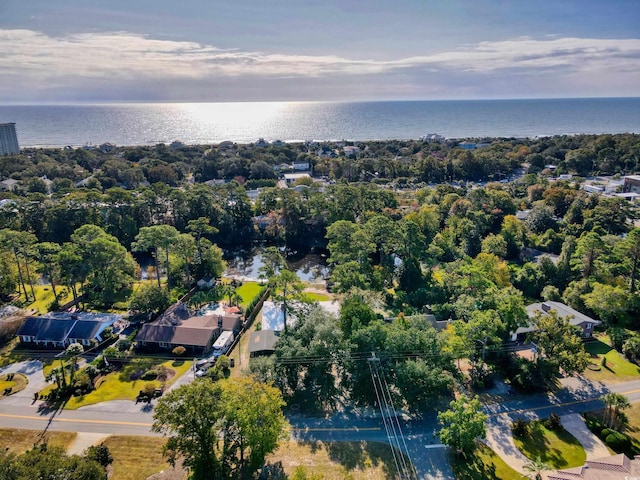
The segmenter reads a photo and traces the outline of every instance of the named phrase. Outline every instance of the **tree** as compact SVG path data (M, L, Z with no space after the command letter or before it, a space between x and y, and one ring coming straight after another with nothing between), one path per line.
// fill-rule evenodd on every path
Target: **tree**
M219 384L215 384L207 379L200 379L171 391L159 399L155 410L152 431L163 434L169 437L163 451L168 458L171 465L175 465L176 460L180 457L184 458L183 465L191 470L191 477L195 480L205 480L221 476L221 457L219 453L219 431L222 426L224 418L222 400L222 390Z
M299 279L295 273L287 269L282 269L280 273L273 278L274 289L272 294L274 301L281 303L282 307L284 326L284 332L286 335L288 328L287 323L287 319L292 301L301 301L301 294L304 288L304 285Z
M76 251L85 266L89 283L89 293L96 296L103 304L110 305L114 302L117 294L122 290L130 287L133 281L133 275L135 271L135 263L129 252L123 247L115 237L107 233L101 228L95 225L87 224L77 229L71 236L71 240L76 247Z
M630 287L629 292L633 294L636 290L636 282L640 272L640 228L635 228L629 232L625 239L616 246L620 254L620 258L622 258L625 271L630 279Z
M547 471L551 470L551 467L545 462L541 460L540 456L537 456L535 460L528 459L523 466L523 468L528 474L528 478L535 480L542 480L542 474Z
M621 320L632 305L632 295L624 288L596 282L593 285L593 290L589 293L583 295L584 304L596 313L598 317L609 324L619 324Z
M279 441L285 438L287 422L282 412L284 404L279 390L272 386L257 381L250 377L245 376L222 381L222 402L224 406L225 424L225 443L228 443L227 447L232 447L232 455L228 458L232 461L239 456L240 464L238 470L243 467L245 460L250 471L254 471L263 465L266 456L277 448Z
M273 246L269 246L264 249L262 253L262 265L259 269L259 277L265 279L269 282L271 282L273 277L278 274L278 272L286 266L285 258L277 247Z
M25 285L25 278L29 282L32 302L36 300L32 279L29 270L29 261L32 255L33 246L37 243L37 239L35 235L29 232L23 231L17 231L9 229L0 230L0 245L6 250L11 252L14 256L18 272L18 277L24 293L26 302L30 300L28 292ZM25 272L23 275L22 267L24 265Z
M101 464L88 456L67 455L61 447L50 446L46 444L36 445L30 450L20 455L0 451L0 477L4 480L29 480L33 479L52 480L62 479L67 480L107 480L107 474Z
M604 250L605 245L600 235L594 232L588 232L581 236L577 243L576 249L571 262L572 266L580 271L584 279L587 278L594 274L598 261Z
M551 310L543 314L538 311L532 320L532 324L535 329L532 336L538 346L539 352L544 358L547 363L563 370L566 374L571 375L582 372L589 363L589 356L585 349L579 334L579 328L571 325L567 317L560 318L555 310Z
M455 400L449 403L449 409L438 414L438 419L443 426L438 434L441 441L455 450L456 452L465 456L473 451L475 447L475 439L482 438L486 435L485 423L488 417L481 410L481 404L478 397L470 398L465 395L461 395Z
M615 429L619 428L619 422L622 415L621 410L627 409L631 406L626 396L625 395L618 393L611 392L606 394L602 398L602 400L605 404L605 408L603 416L603 424L608 425L610 428Z
M178 239L179 233L173 226L167 225L153 225L155 226L143 227L141 228L132 245L133 251L146 251L153 250L154 254L154 259L158 286L161 287L160 278L160 272L158 264L158 259L159 249L164 249L165 253L165 270L168 276L170 271L169 266L169 256L171 248ZM167 282L167 288L169 288L169 282Z
M54 280L54 276L56 275L57 266L55 260L61 249L60 245L50 242L44 242L36 245L40 261L43 267L42 271L49 279L54 297L54 301L57 302L58 297Z
M240 478L244 468L254 472L262 463L266 455L273 451L284 434L286 423L281 409L284 404L278 390L273 387L256 381L248 376L240 379L224 380L215 383L206 377L173 390L160 399L155 410L152 431L169 436L163 451L172 465L180 457L184 458L183 465L190 469L192 480L206 480L212 478Z
M171 301L168 292L162 288L150 283L147 283L140 286L132 295L129 302L129 309L137 314L149 316L162 312L170 305Z
M638 362L640 359L640 337L636 336L632 336L625 341L622 347L622 350L625 355L633 361Z
M75 379L75 375L77 367L77 361L78 357L84 353L84 347L79 343L74 343L69 345L65 351L65 355L69 362L70 368L69 385L73 385Z

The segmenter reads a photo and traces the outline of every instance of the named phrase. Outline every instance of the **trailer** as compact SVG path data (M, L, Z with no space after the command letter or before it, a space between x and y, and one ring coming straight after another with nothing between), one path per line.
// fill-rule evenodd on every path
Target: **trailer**
M223 331L213 344L213 353L214 359L226 353L228 349L234 341L234 335L232 331Z

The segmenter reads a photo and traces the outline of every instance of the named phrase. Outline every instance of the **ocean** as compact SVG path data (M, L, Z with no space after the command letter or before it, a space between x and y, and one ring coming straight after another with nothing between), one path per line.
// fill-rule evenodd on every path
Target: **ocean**
M417 139L426 134L435 133L451 138L486 137L536 137L569 134L640 133L640 98L591 98L587 99L476 100L470 101L310 102L180 103L69 105L21 105L0 106L0 123L15 122L21 147L54 146L78 146L108 142L118 145L151 145L179 140L187 144L210 144L228 140L240 143L250 143L260 138L290 142L310 140L360 140Z

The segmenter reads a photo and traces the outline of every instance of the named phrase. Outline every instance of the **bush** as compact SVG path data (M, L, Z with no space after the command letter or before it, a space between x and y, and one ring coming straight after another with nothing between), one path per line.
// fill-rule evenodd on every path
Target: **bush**
M110 452L108 447L102 443L96 446L91 446L87 449L86 453L86 457L97 462L104 467L107 466L113 462L113 458Z
M546 428L550 430L557 431L564 429L563 428L561 421L560 416L554 413L551 413L548 419L547 418L544 422L545 429Z
M611 432L605 439L606 444L612 449L617 452L620 452L628 450L631 444L630 438L622 433L614 431Z
M183 346L176 346L172 351L173 354L179 356L181 356L185 354L186 352L186 348Z
M155 380L159 375L159 371L155 369L152 369L145 371L140 378L143 380Z
M119 339L114 345L114 346L117 350L121 352L125 352L131 349L132 343L132 341L128 339Z
M613 430L608 428L603 428L605 429L602 429L600 434L604 440L605 439L610 435L610 434L616 432Z
M529 422L522 418L518 418L512 422L511 430L514 436L521 438L526 436L529 432Z

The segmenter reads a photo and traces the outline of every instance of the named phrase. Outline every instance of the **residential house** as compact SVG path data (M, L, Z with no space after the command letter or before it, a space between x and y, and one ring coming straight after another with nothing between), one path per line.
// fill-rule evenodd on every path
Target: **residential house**
M640 478L640 458L636 457L632 460L623 453L602 458L591 460L587 460L584 465L577 467L562 470L558 470L547 474L548 480L628 480Z
M316 156L320 158L335 158L338 156L332 148L325 146L323 146L321 147L315 151Z
M597 325L601 324L600 320L595 320L568 306L560 302L549 301L541 303L535 303L525 307L529 318L534 318L539 314L545 315L552 311L556 312L559 318L568 319L570 324L581 329L581 336L584 338L590 338L593 333L593 328ZM524 327L519 327L516 331L511 333L511 339L514 341L522 340L528 333L535 331L535 327L530 324Z
M19 182L19 181L12 178L10 178L0 182L0 190L5 191L13 191L16 187L16 186Z
M113 327L118 323L122 326L120 315L112 314L104 314L88 312L65 313L51 313L47 315L38 317L28 317L17 333L18 338L21 343L37 348L64 349L73 343L79 343L86 347L103 340L101 335L107 327Z
M626 192L640 193L640 175L629 175L624 177L623 192L628 193Z
M210 276L206 276L196 282L199 289L210 289L214 287L216 283L216 278L212 276L208 275Z
M304 178L311 178L309 174L307 173L286 173L288 174L284 174L284 179L287 184L292 184L299 179Z
M342 148L345 155L345 156L349 157L354 156L360 153L360 148L356 146L346 146Z
M260 330L249 333L249 354L250 358L272 355L275 351L275 346L279 339L275 331L269 330Z
M232 331L237 334L241 327L241 315L237 313L221 313L209 311L202 315L193 314L184 303L178 302L170 307L162 316L153 322L143 325L135 338L137 348L150 351L163 350L172 350L176 347L181 346L185 347L190 354L204 354L209 350L222 331Z

